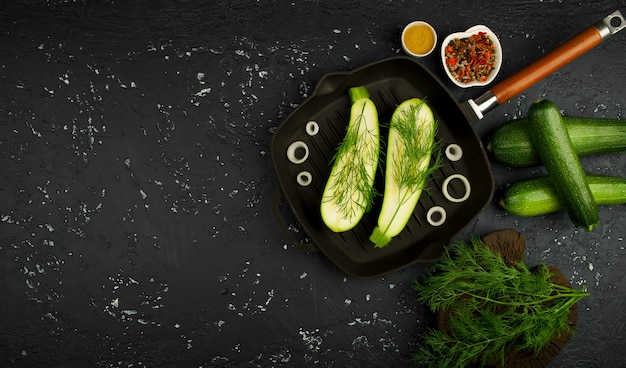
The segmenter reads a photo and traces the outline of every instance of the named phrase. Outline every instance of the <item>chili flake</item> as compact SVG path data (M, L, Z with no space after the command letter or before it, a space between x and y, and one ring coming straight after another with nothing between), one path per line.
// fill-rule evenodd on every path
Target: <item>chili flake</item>
M465 84L478 81L485 82L495 67L496 55L495 45L486 32L479 32L466 38L456 38L451 40L445 48L445 63L451 75L459 82Z

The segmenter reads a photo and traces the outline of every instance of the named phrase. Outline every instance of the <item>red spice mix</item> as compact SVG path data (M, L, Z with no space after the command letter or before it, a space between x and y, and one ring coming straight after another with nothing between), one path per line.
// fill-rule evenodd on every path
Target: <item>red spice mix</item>
M494 43L486 32L479 32L466 38L456 38L450 41L445 48L445 64L453 78L459 82L465 84L478 81L479 82L485 82L495 67L496 57L495 55L496 51Z

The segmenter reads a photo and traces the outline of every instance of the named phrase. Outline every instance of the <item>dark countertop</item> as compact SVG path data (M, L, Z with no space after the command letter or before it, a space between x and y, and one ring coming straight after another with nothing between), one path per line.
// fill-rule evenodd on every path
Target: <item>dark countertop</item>
M412 283L430 264L418 264L383 276L361 280L344 275L320 253L294 249L272 213L272 201L279 187L270 155L270 141L279 124L310 95L323 74L348 70L401 53L399 35L403 25L417 18L431 22L442 36L478 24L488 25L500 38L505 54L499 81L614 10L626 10L625 1L439 1L213 1L22 1L5 3L0 11L0 225L0 365L7 367L222 367L259 366L412 367L409 358L421 342L420 336L433 322L433 315L417 302ZM530 219L507 215L494 202L455 238L461 239L509 227L525 234L528 264L549 263L560 268L576 288L587 286L591 295L580 303L577 333L550 367L625 367L626 320L623 309L626 286L624 206L601 207L601 226L591 234L574 229L564 212ZM497 109L474 127L482 138L504 121L524 115L533 99L547 96L570 115L623 118L626 99L626 33L620 33ZM626 155L605 155L582 159L588 171L626 177ZM497 191L516 178L539 174L541 169L512 169L493 163ZM459 102L480 95L485 89L462 90L444 81ZM445 76L434 53L422 61L440 79Z

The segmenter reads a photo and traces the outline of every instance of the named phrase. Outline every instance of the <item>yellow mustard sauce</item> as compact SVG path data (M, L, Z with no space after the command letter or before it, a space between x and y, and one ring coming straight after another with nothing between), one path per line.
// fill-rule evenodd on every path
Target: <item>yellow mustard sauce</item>
M427 26L423 25L416 25L407 29L404 35L404 42L407 49L416 54L425 54L429 52L434 45L435 40L432 31Z

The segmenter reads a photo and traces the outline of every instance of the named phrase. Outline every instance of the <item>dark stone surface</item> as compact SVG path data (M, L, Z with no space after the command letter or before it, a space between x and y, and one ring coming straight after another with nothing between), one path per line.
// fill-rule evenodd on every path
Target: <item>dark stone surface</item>
M612 11L626 8L624 1L377 1L116 1L6 1L0 10L0 231L0 365L8 367L209 367L260 366L411 367L410 355L421 342L420 333L434 325L434 316L417 302L411 283L430 265L420 264L375 279L347 278L319 253L296 250L277 224L270 206L278 187L269 152L272 132L310 93L325 73L348 70L400 53L399 35L403 25L418 18L431 22L441 36L485 23L499 36L505 52L500 81ZM494 202L456 238L512 227L527 237L526 261L557 266L577 289L587 285L591 295L580 303L577 331L551 367L623 367L626 332L623 304L625 287L624 206L602 207L601 226L591 234L574 229L564 212L527 220L506 215ZM489 114L475 127L482 138L504 121L524 115L534 98L549 97L569 115L623 118L626 95L626 35L622 32ZM623 154L582 159L587 171L626 177L626 158ZM497 191L513 180L542 173L542 169L510 169L494 163ZM445 82L459 102L480 95L484 89L461 90ZM441 78L445 76L434 53L423 63Z

